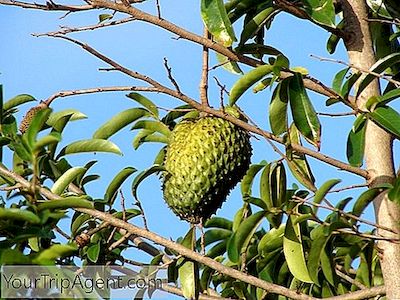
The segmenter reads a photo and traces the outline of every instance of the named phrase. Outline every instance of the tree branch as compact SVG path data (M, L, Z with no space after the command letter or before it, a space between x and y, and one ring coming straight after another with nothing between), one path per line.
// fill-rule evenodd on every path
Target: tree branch
M85 11L90 10L94 8L92 5L83 5L79 6L73 5L67 5L57 4L52 1L47 1L45 6L40 4L24 2L20 1L8 0L0 0L0 4L4 5L15 6L28 9L33 9L49 11L66 11L70 12Z
M208 82L209 62L209 52L208 48L204 46L203 48L202 59L202 68L201 79L199 87L200 91L200 98L202 105L207 106L209 106L208 95ZM208 39L209 38L209 34L208 30L205 25L204 28L204 32L203 36Z
M115 86L111 87L103 87L83 89L77 90L61 91L56 93L52 95L43 102L48 106L55 100L58 98L81 95L85 94L100 93L105 92L128 91L132 91L155 92L160 92L157 88L151 87L147 87L127 86Z
M184 94L179 90L173 90L161 84L155 80L149 77L134 71L127 69L110 58L102 54L90 46L72 38L60 35L57 35L53 37L64 39L78 45L91 54L115 68L117 70L125 74L134 78L148 83L158 90L157 91L181 100L200 111L214 115L230 121L235 124L250 132L252 132L279 143L285 145L284 139L277 137L271 133L258 128L227 114L220 110L216 110L210 107L205 106ZM366 178L368 178L368 171L352 166L321 153L302 146L297 144L292 144L291 146L294 151L308 155L328 164L338 168Z
M86 31L90 31L98 29L107 27L114 26L130 22L135 20L135 18L130 17L122 19L110 21L88 26L78 27L73 28L64 26L59 26L62 28L58 31L56 31L44 33L37 33L31 34L36 37L47 36L64 35L69 33Z

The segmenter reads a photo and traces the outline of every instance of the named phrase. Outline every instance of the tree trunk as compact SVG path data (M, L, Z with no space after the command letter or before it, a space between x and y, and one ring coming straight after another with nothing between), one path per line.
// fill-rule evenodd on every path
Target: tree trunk
M368 69L376 62L369 25L367 19L367 8L365 0L342 0L346 34L345 43L348 53L350 63L362 69ZM386 132L371 121L368 121L366 132L365 154L366 166L370 175L370 187L383 183L392 182L395 176L393 161L393 148L391 135ZM387 291L387 299L400 299L400 244L386 241L379 241L378 247L382 254L381 259L381 265ZM389 200L386 193L382 193L374 201L375 214L377 224L390 228L396 232L400 232L399 219L400 221L400 207ZM364 108L366 101L372 96L380 95L380 88L378 80L374 80L362 93L356 101L359 108ZM399 234L395 234L386 230L378 229L378 234L388 238L399 238Z

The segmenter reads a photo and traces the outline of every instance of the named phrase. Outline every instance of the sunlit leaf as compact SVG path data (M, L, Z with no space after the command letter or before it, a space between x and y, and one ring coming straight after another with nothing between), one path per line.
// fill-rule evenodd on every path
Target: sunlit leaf
M93 135L93 138L98 139L107 139L111 136L116 133L123 128L128 125L142 117L149 116L149 111L145 109L141 108L132 108L121 112L114 116L100 127L96 131Z
M20 221L24 221L28 222L32 224L38 224L40 223L40 219L37 215L30 211L25 210L16 208L4 208L0 207L0 220L9 220Z
M159 114L157 106L150 100L144 96L138 93L134 92L131 93L127 95L127 97L132 99L139 103L140 104L153 114L154 117L157 118L159 117Z
M36 100L33 96L26 94L21 94L14 97L7 101L3 104L3 111L6 111L10 109L25 103L33 101L37 101Z
M397 137L398 138L400 138L400 114L395 110L390 107L386 106L379 106L373 111L368 114L375 123L376 123L387 131L391 133Z
M53 209L58 209L79 208L93 208L93 202L83 198L77 197L68 197L64 198L55 200L49 200L41 203L37 205L38 210Z
M65 155L80 153L89 152L104 152L117 154L122 155L121 150L113 143L107 140L101 139L89 139L87 140L82 140L74 142L66 146L62 149L58 155L58 158Z
M58 195L61 195L68 186L79 176L86 172L87 170L86 168L78 167L75 167L71 168L61 175L53 185L51 189L51 192Z
M318 208L318 206L323 200L329 191L336 185L342 181L339 179L331 179L322 184L320 188L315 192L313 203L317 205L312 207L315 214L317 214Z
M361 119L363 121L360 126L353 126L349 133L347 141L347 150L346 152L349 163L353 166L358 167L362 166L363 162L364 155L365 141L366 121L364 116L358 116L357 120Z
M112 206L114 202L117 195L117 193L119 189L125 180L132 174L137 171L135 168L131 167L127 167L123 169L112 179L105 192L104 199L110 206Z
M288 91L288 84L290 79L286 79L281 81L274 90L269 107L269 120L272 132L276 135L279 135L288 131L288 116L287 111L289 98Z
M212 35L217 42L220 43L226 47L230 47L236 39L232 25L229 19L222 0L201 0L201 15L204 22L208 30Z
M53 264L56 259L67 256L72 255L77 249L77 247L73 245L69 244L56 244L52 245L48 248L40 252L36 258L35 256L34 262L40 264Z

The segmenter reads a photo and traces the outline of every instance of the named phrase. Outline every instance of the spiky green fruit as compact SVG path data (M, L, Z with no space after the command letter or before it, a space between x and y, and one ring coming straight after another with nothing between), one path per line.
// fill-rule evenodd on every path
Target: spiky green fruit
M164 173L163 192L165 201L173 211L179 217L192 223L197 223L208 218L220 208L230 191L242 178L249 167L252 149L247 132L230 122L221 118L211 116L207 116L198 119L181 121L173 130L171 140L167 148L165 163L166 172Z

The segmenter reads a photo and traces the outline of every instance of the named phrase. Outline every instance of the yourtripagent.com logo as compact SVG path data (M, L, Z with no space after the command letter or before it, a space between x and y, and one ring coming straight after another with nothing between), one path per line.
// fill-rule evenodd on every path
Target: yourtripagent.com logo
M152 266L129 268L121 266L89 266L80 268L69 266L40 266L25 265L21 266L1 266L1 298L5 299L16 298L73 298L77 299L86 298L98 299L111 298L126 299L139 298L165 298L165 293L161 292L163 288L163 284L166 284L166 270L156 266Z

